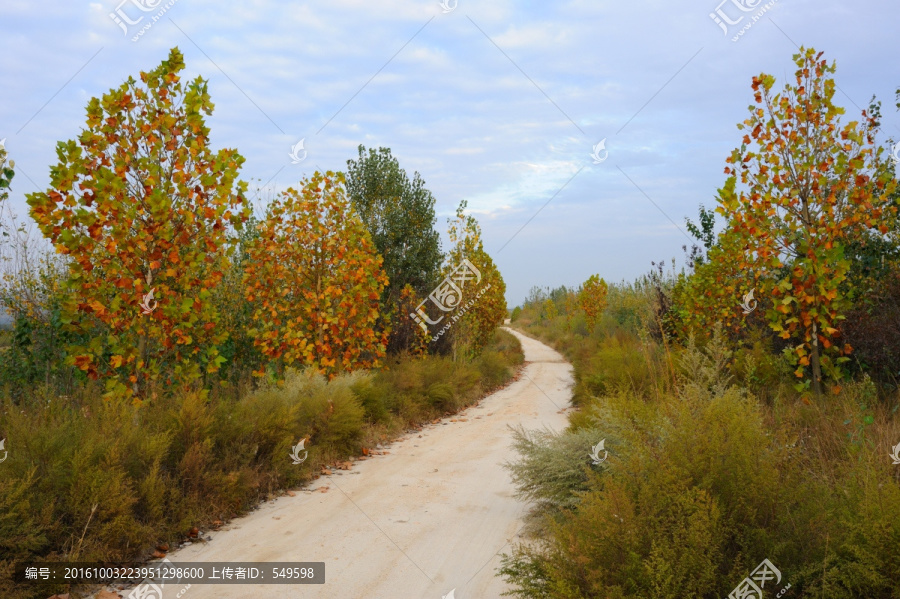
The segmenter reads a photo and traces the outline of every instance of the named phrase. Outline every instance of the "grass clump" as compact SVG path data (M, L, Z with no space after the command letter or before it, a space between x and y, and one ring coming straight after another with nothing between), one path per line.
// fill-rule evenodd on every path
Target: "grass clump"
M324 467L360 454L362 448L388 441L405 429L477 401L484 393L510 380L522 359L520 343L511 335L500 330L482 356L468 363L454 363L445 357L398 357L382 370L341 375L330 381L314 372L288 370L282 383L267 382L255 390L227 387L211 391L195 390L158 394L156 399L139 406L103 400L101 387L88 383L64 397L43 389L26 396L0 397L0 438L6 438L7 458L0 471L0 598L36 599L69 589L12 585L13 564L24 561L129 561L146 559L160 542L176 546L194 525L202 530L247 512L260 502L313 479ZM291 462L291 447L306 438L307 459L297 466Z
M561 348L573 357L581 386L580 410L571 415L569 428L560 433L517 430L515 443L520 457L509 466L521 496L534 502L532 534L503 556L500 574L513 586L510 595L523 598L660 598L725 596L765 558L781 570L783 579L773 593L790 583L790 597L900 597L895 565L900 562L900 482L885 453L900 432L896 419L880 402L873 382L864 379L848 383L826 404L808 404L773 392L763 400L747 388L747 353L740 357L717 332L702 347L692 341L684 348L666 349L614 324L599 337L563 341ZM602 438L609 456L601 465L592 465L587 453ZM628 377L614 371L631 359Z

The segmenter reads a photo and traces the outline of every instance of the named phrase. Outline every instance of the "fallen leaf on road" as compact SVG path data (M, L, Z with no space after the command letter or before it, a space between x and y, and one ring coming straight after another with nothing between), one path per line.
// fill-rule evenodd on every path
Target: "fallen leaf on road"
M153 552L152 557L154 559L160 559L165 557L167 553L157 550Z
M319 492L324 493L328 491L329 489L329 487L320 487L318 490Z
M97 595L95 599L121 599L121 596L117 593L106 590L101 590L99 594Z

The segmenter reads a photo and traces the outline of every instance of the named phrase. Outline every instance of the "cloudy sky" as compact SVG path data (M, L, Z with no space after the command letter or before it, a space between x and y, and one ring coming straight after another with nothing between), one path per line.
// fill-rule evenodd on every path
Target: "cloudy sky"
M686 215L695 218L700 202L709 206L723 181L724 158L741 142L737 127L752 100L751 77L765 71L781 82L795 70L790 58L800 46L812 46L837 62L838 103L848 109L844 120L855 118L873 95L884 102L883 138L900 138L900 115L895 109L894 91L900 84L897 29L900 7L895 0L769 0L687 0L683 2L585 0L545 1L399 0L245 1L179 0L1 0L0 5L0 136L18 167L10 202L19 215L27 213L24 195L47 187L57 141L75 138L84 125L86 102L161 62L174 45L186 56L186 77L206 77L216 110L208 122L214 147L236 147L246 159L242 176L254 186L283 190L318 168L341 170L359 145L389 147L407 172L418 171L436 197L439 229L463 199L482 224L486 245L507 281L509 305L519 304L532 286L577 285L595 272L612 281L634 278L649 269L651 261L682 256ZM294 165L288 153L302 139L307 158Z

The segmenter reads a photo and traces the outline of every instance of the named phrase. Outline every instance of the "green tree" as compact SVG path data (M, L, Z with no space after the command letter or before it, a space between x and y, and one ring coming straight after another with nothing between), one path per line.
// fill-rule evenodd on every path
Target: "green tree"
M346 188L351 201L366 227L377 250L384 259L383 267L389 282L381 298L386 317L393 332L388 345L390 352L406 349L405 342L417 336L410 329L416 326L406 313L399 310L402 290L408 285L421 297L425 297L439 280L442 258L438 233L435 229L436 218L434 210L435 199L417 171L411 180L388 148L366 149L360 144L358 160L347 160Z
M571 330L572 322L579 308L578 295L573 288L572 290L567 290L564 300L566 323L565 327L567 331Z
M140 73L140 84L131 77L120 87L87 103L87 127L77 139L57 144L58 164L51 169L51 189L27 195L31 215L59 252L68 256L70 269L61 321L71 330L92 333L87 343L70 346L67 361L93 378L106 377L108 395L144 397L148 384L166 370L166 379L189 381L201 376L201 367L214 373L223 361L216 348L225 340L211 295L223 276L232 247L228 227L240 228L250 212L243 194L247 185L236 180L243 159L235 149L211 150L204 116L213 113L206 81L199 76L185 87L178 74L186 67L181 52L175 47L155 70Z
M229 264L220 283L217 287L214 296L215 305L220 315L220 324L228 336L220 348L220 353L228 361L223 365L222 376L228 376L236 383L243 374L262 368L267 358L258 348L251 332L253 328L253 307L246 298L244 277L246 268L250 259L249 248L259 236L260 221L252 215L237 236L236 249L230 257Z
M699 217L697 225L686 217L686 227L691 235L696 239L701 242L702 247L692 244L691 252L688 256L688 264L694 267L704 263L708 254L712 249L716 243L715 224L715 209L707 209L701 204L699 210ZM688 252L686 246L684 251Z
M738 268L754 272L758 294L770 298L772 307L765 312L771 329L794 344L784 352L795 368L799 379L809 370L810 377L800 387L810 386L820 396L823 375L841 378L840 364L852 348L834 344L849 299L839 290L851 267L844 248L869 228L887 234L897 210L891 199L896 186L881 147L876 147L877 120L863 111L862 122L852 121L842 127L838 118L845 110L833 103L835 63L828 65L813 49L803 49L794 56L796 85L786 84L782 93L771 95L776 79L767 73L753 78L755 106L750 107L751 116L738 126L745 133L741 147L734 150L724 171L728 176L717 211L727 219L727 234L736 238ZM738 178L744 188L735 190Z

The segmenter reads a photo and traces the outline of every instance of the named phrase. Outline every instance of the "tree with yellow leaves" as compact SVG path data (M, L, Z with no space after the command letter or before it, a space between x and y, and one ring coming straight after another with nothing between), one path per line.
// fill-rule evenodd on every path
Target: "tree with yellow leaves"
M477 285L467 286L463 291L462 305L450 318L454 359L464 356L468 358L478 355L491 339L497 327L503 322L507 315L505 296L506 288L502 276L483 246L480 227L474 217L465 214L466 201L462 201L456 211L456 218L449 221L449 237L454 246L448 254L443 273L449 276L468 260L477 270L481 277Z
M595 274L590 277L583 285L578 297L580 306L584 313L589 331L593 332L598 318L606 307L607 303L608 286L604 279Z
M554 319L558 316L558 310L556 304L552 298L549 298L545 300L543 307L542 314L546 319L552 323Z

